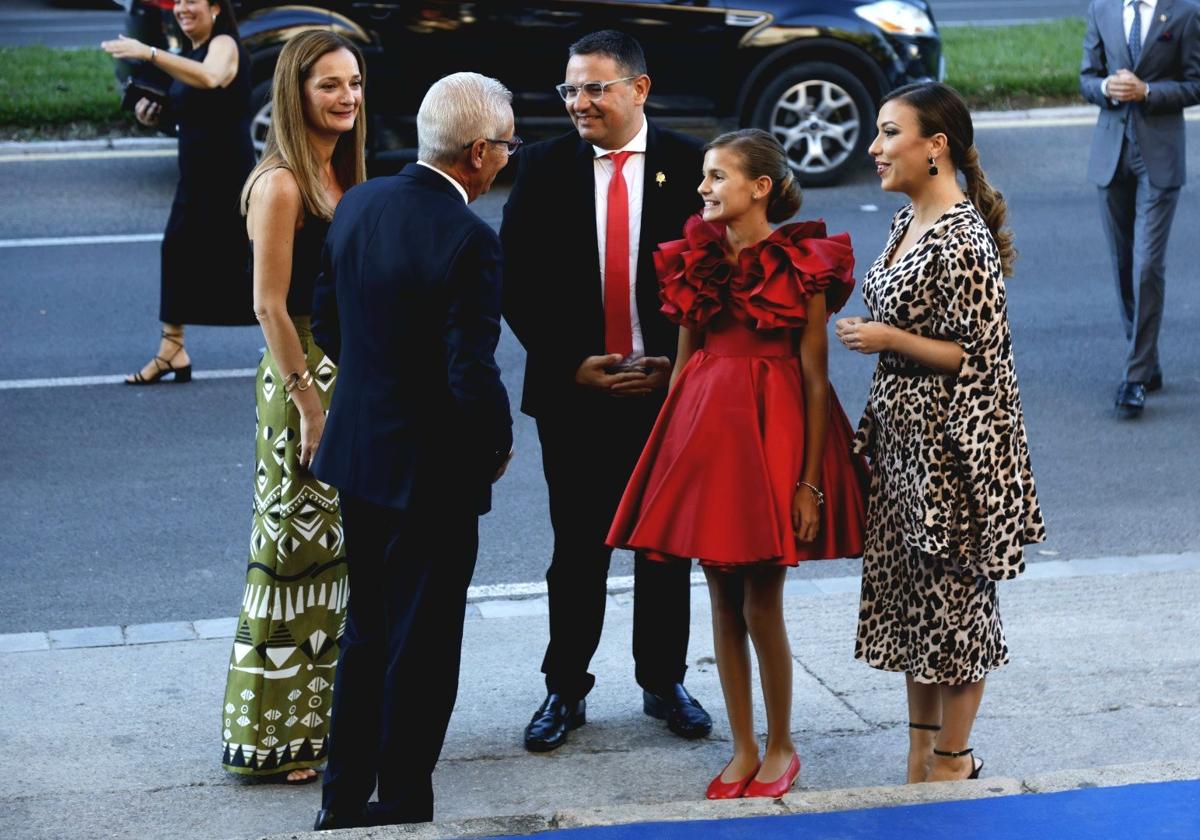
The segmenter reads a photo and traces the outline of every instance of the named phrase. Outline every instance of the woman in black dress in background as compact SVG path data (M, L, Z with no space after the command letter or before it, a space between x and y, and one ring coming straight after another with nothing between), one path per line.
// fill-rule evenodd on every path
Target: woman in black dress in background
M237 21L227 0L177 0L174 15L189 44L179 56L122 36L101 46L117 59L148 61L172 76L167 113L145 98L136 105L136 116L144 125L155 126L165 117L178 127L180 177L162 245L160 319L163 325L158 353L139 372L126 378L127 385L154 384L170 373L176 383L191 381L191 361L184 346L184 324L238 325L255 323L251 283L247 270L247 238L238 203L241 189L256 160L250 137L250 59L238 40Z

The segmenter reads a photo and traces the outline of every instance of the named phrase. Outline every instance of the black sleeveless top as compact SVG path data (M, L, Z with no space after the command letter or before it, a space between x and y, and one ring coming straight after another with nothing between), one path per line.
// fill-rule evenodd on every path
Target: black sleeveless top
M169 89L170 110L175 119L178 132L178 161L180 176L177 199L196 205L220 207L225 213L236 213L236 206L222 205L232 188L235 196L255 163L255 155L250 134L251 110L251 62L249 54L238 42L238 70L232 82L224 88L202 89L174 80ZM203 63L212 39L198 48L182 53L186 57Z
M295 231L293 245L291 274L286 304L289 316L310 316L312 312L312 301L316 278L320 271L322 250L331 223L305 209L301 227ZM281 165L264 170L257 175L254 182L263 175L278 168L286 168ZM253 242L251 242L251 271L253 271Z

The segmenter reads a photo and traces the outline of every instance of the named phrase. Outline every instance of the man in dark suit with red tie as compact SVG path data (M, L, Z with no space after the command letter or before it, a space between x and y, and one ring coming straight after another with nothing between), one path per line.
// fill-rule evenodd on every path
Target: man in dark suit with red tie
M547 576L550 611L550 639L542 665L548 695L525 730L526 749L551 751L565 742L568 732L585 722L585 697L596 680L587 670L602 633L611 551L604 542L620 497L662 405L677 345L677 328L661 316L653 254L658 243L679 238L686 218L702 209L697 189L703 160L699 141L649 124L643 110L651 86L641 45L629 35L610 30L591 34L571 45L564 83L557 86L576 131L524 149L500 230L505 253L503 309L507 321L527 352L522 411L536 419L549 495L555 549ZM645 713L667 721L670 730L686 738L702 737L711 731L711 717L683 686L690 617L690 563L660 563L635 555L633 655Z

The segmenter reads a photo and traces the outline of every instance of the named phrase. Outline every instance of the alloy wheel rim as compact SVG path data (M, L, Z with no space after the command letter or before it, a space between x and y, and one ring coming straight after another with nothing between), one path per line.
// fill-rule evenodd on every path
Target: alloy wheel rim
M252 141L257 157L261 157L265 148L267 134L271 123L272 105L268 100L254 115L252 119L250 132Z
M822 174L831 171L849 158L857 144L861 128L861 112L848 92L838 84L823 80L806 80L793 85L780 96L771 110L768 131L778 139L783 146L793 170L801 174Z

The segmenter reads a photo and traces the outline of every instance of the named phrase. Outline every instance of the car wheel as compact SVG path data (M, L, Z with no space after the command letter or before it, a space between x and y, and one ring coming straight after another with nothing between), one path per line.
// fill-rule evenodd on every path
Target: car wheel
M821 62L810 62L791 66L779 73L763 90L753 112L752 125L767 131L778 139L787 153L792 168L801 184L815 186L832 184L840 180L849 168L863 162L866 147L873 130L874 108L864 85L851 73L837 65Z
M272 104L270 99L272 80L268 78L253 88L251 95L251 110L252 116L250 128L251 139L255 149L256 156L261 158L265 146L267 134L271 121Z

